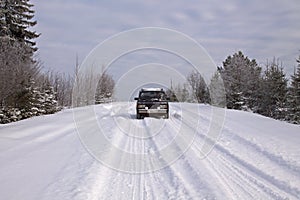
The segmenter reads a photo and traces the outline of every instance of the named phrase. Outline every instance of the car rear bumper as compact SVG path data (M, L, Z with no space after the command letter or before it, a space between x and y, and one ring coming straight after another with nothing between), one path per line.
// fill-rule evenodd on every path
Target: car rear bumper
M137 112L139 114L166 114L168 113L168 109L138 109Z

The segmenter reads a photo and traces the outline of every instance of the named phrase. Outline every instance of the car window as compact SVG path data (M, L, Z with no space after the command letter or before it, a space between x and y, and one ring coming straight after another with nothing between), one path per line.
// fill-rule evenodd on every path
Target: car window
M163 92L149 91L145 91L140 93L140 98L146 100L146 99L149 100L156 100L156 99L160 100L164 100L166 99L165 97L165 93Z

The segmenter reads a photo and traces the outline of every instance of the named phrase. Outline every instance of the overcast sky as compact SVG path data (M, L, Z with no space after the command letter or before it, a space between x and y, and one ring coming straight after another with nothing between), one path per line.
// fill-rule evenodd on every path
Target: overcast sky
M43 61L45 68L70 73L74 71L76 53L81 62L96 45L115 34L134 28L149 27L158 27L172 29L184 33L192 38L205 48L217 65L221 65L226 57L240 50L251 59L255 58L262 66L267 60L271 60L275 57L281 60L287 72L291 73L296 65L296 59L300 54L300 5L299 0L262 0L191 0L187 1L179 0L166 1L160 0L124 0L120 1L104 0L56 0L44 1L32 0L36 12L35 16L38 23L34 30L42 34L38 40L39 58Z

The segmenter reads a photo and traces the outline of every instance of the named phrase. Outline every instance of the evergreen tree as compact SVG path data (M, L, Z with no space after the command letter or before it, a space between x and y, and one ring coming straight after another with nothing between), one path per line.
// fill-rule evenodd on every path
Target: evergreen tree
M257 109L258 93L259 93L258 89L259 83L261 79L261 68L257 64L255 59L251 60L247 57L245 57L243 53L240 51L232 56L228 56L226 60L223 63L223 67L219 67L218 70L220 73L223 80L226 91L227 107L233 109L250 109L255 111Z
M260 97L258 113L263 114L263 115L277 119L284 119L286 114L287 87L287 80L285 76L285 74L282 67L279 67L279 64L275 62L275 58L272 63L268 64L264 74L263 80L260 89L261 90Z
M300 124L300 55L299 58L297 61L298 65L297 64L297 69L295 70L294 75L291 76L291 85L289 89L288 96L288 113L287 120L291 122L296 124Z
M31 10L32 6L28 0L1 0L0 3L0 60L0 91L1 109L6 117L5 123L8 122L27 118L35 115L32 110L35 99L33 85L35 84L33 80L39 73L39 68L36 62L33 62L33 54L36 49L35 44L32 40L39 36L37 34L29 29L37 23L33 20L32 22L34 10Z
M0 15L1 19L0 20L1 26L0 37L7 37L12 40L16 40L27 45L31 51L31 56L37 49L36 44L33 40L40 36L35 31L29 30L34 26L35 26L37 22L33 20L34 14L34 10L32 10L33 5L29 3L29 0L2 0L0 4Z
M31 103L31 111L33 116L37 116L41 115L46 114L45 108L44 102L45 104L45 94L43 92L41 87L37 86L36 87L36 83L33 84L31 88L32 98L33 96Z
M35 104L36 98L35 100L34 89L34 82L32 78L29 82L22 82L21 85L20 91L16 93L16 104L14 107L21 111L22 119L25 119L36 115L32 112L33 105Z
M43 109L46 115L47 114L52 114L58 111L59 109L57 101L55 100L56 98L56 94L55 94L53 86L52 86L49 84L47 84L44 88L42 94L44 102L41 103Z

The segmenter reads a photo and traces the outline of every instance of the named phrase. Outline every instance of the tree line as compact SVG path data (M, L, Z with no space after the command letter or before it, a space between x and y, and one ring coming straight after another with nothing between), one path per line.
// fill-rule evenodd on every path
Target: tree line
M74 76L52 71L44 72L42 63L34 56L38 49L34 40L41 35L32 30L37 22L33 20L34 16L33 5L27 0L1 0L0 5L0 101L0 123L7 123L35 116L54 113L65 107L76 106L104 103L112 101L115 83L112 76L104 71L99 75L93 72L79 77L77 61ZM172 101L207 103L214 105L223 105L230 109L244 110L257 113L280 120L283 120L300 125L300 56L296 61L297 67L291 77L287 78L279 61L275 59L267 63L264 70L257 63L255 59L250 59L240 51L225 59L222 66L218 67L208 86L199 72L191 72L186 78L186 84L171 85L167 92ZM84 93L72 100L72 92L77 90L76 82L84 82L88 88L79 88ZM225 91L220 90L220 79L224 83ZM95 79L98 84L95 86Z
M250 59L240 51L230 56L229 56L223 61L223 65L218 67L216 72L211 81L211 85L207 85L199 72L191 72L187 77L187 82L182 85L171 86L167 92L172 101L181 101L201 103L212 103L211 94L210 95L211 88L217 80L221 78L224 84L226 99L222 100L225 106L229 109L243 110L261 114L262 115L276 119L291 122L289 123L300 124L300 57L296 59L297 67L296 67L293 75L289 78L287 78L282 65L279 61L275 59L267 63L264 70L257 63L255 59Z
M34 19L34 14L33 5L27 0L1 0L0 3L0 80L0 123L8 123L35 116L54 113L65 107L70 107L72 103L72 93L74 82L76 79L78 68L78 63L76 66L75 75L73 76L51 71L44 72L43 67L40 61L36 59L35 54L38 50L35 40L41 35L32 30L37 23ZM104 73L99 78L95 100L95 103L103 103L111 100L113 91L114 83L111 75Z

